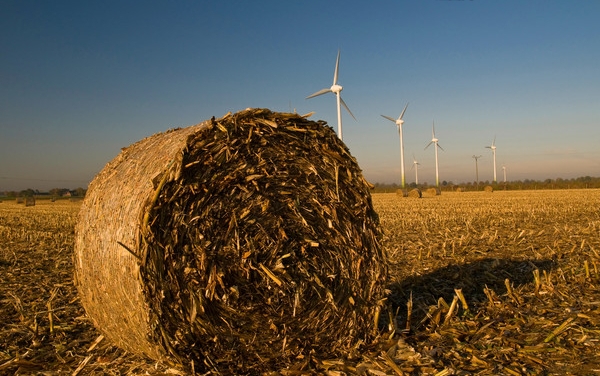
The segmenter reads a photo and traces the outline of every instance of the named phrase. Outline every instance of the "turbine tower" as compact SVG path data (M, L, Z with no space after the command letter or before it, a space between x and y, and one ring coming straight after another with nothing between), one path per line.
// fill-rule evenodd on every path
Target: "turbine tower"
M506 167L504 166L502 166L503 174L503 179L505 185L506 183Z
M432 128L432 139L430 142L425 148L426 149L432 144L434 144L435 156L436 177L436 187L440 188L439 187L439 173L438 154L438 150L436 149L440 148L441 150L445 150L438 144L438 140L435 136L435 130L434 123L433 121Z
M482 155L477 156L475 155L474 155L471 157L475 159L476 169L476 190L478 190L479 183L478 170L478 159L482 157Z
M496 165L496 148L495 143L496 135L491 145L490 146L486 146L486 148L490 148L492 152L493 156L493 182L495 183L497 182Z
M337 83L338 79L339 63L340 55L340 51L338 50L337 58L336 63L334 74L333 83L331 87L322 89L305 98L308 99L327 93L331 92L335 94L337 99L337 107L338 129L338 137L343 141L342 128L341 105L343 105L350 115L356 120L356 119L346 104L341 97L340 93L344 88Z
M405 171L404 156L403 135L402 126L404 122L403 117L408 105L408 102L404 108L398 119L394 119L390 117L385 115L380 115L383 117L391 121L396 124L398 130L400 142L400 148L401 170L401 186L403 190L405 187Z
M418 165L420 164L415 158L414 153L413 155L413 165L410 167L415 169L415 183L418 187Z

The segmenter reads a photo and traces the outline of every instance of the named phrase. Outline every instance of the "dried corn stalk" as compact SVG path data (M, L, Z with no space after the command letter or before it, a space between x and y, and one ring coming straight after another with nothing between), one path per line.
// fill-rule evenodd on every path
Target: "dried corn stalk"
M191 127L152 136L124 150L92 182L81 211L76 237L76 273L83 306L105 336L125 349L157 359L166 357L198 370L234 373L254 373L283 367L314 354L324 357L343 356L359 344L374 340L374 318L384 296L387 268L379 242L379 219L372 206L369 189L355 160L330 127L294 114L275 113L265 109L250 109Z

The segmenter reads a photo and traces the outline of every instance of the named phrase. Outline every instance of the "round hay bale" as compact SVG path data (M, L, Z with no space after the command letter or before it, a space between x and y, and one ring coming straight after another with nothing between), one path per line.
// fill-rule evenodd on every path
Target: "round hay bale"
M432 196L441 195L441 191L440 189L435 187L430 187L432 188L429 188L425 191L428 196Z
M463 187L457 187L456 190L456 192L465 192L465 188Z
M407 197L408 195L408 191L404 189L397 189L396 191L396 195L399 197Z
M413 198L420 198L422 197L422 193L420 189L416 188L414 188L408 192L408 197Z
M34 196L27 196L25 199L25 206L27 207L31 206L35 206L36 201Z
M491 192L489 193L493 192L493 187L489 185L488 185L484 187L484 191L487 192Z
M361 343L371 343L377 335L377 319L384 299L388 268L380 243L379 219L373 208L369 188L357 163L343 143L325 122L313 122L296 114L278 113L263 109L248 109L222 118L148 137L126 148L93 179L85 197L76 228L75 255L76 280L82 303L98 329L121 348L156 359L166 358L198 372L259 374L313 358L342 357Z

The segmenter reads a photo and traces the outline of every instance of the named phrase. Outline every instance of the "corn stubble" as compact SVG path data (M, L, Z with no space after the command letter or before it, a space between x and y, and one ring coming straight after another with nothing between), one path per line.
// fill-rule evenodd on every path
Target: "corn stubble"
M472 192L450 193L414 200L390 194L373 194L373 204L379 215L383 230L382 246L390 260L389 313L382 312L379 342L349 356L324 358L316 354L300 369L285 367L269 370L264 374L303 375L317 374L334 375L531 375L597 374L599 369L600 313L599 271L600 253L600 190L578 190L574 191ZM186 374L180 368L131 354L114 346L97 331L84 313L72 282L73 227L80 203L37 201L35 207L26 207L5 200L0 206L0 327L0 373L57 375ZM274 287L279 285L259 264L257 268ZM274 270L268 269L283 283Z

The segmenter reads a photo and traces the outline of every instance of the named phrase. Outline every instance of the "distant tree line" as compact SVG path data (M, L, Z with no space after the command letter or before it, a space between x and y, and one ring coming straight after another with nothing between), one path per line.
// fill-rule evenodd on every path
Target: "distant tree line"
M471 191L482 190L486 186L492 186L494 190L530 190L553 189L575 189L600 188L600 177L583 176L578 178L566 179L561 178L540 180L531 180L529 179L494 183L487 180L485 181L462 182L457 184L451 181L442 181L439 188L443 191L453 191L460 188L466 191ZM394 192L400 188L400 184L394 183L390 184L386 183L374 183L374 192ZM416 185L414 182L407 185L407 189L419 188L423 190L433 186L426 183Z
M575 189L600 188L600 177L583 176L578 178L566 179L561 178L540 180L530 180L530 179L502 182L479 181L455 183L451 181L442 181L439 188L443 191L453 191L460 188L466 191L471 191L482 190L486 186L491 186L496 190L526 190L549 189ZM86 193L86 189L80 187L73 190L65 188L53 188L46 192L32 189L27 189L19 191L8 191L0 192L0 196L9 197L41 197L46 196L55 198L64 197L84 197ZM378 182L374 184L373 192L395 192L400 189L400 185L396 183L380 183ZM426 182L417 186L414 182L407 185L407 189L419 188L424 189L432 187Z
M85 197L86 189L80 187L73 190L65 188L54 188L47 191L42 191L31 189L31 188L19 191L8 191L0 192L0 196L3 196L11 198L14 197L43 197L45 196L54 198L65 197Z

